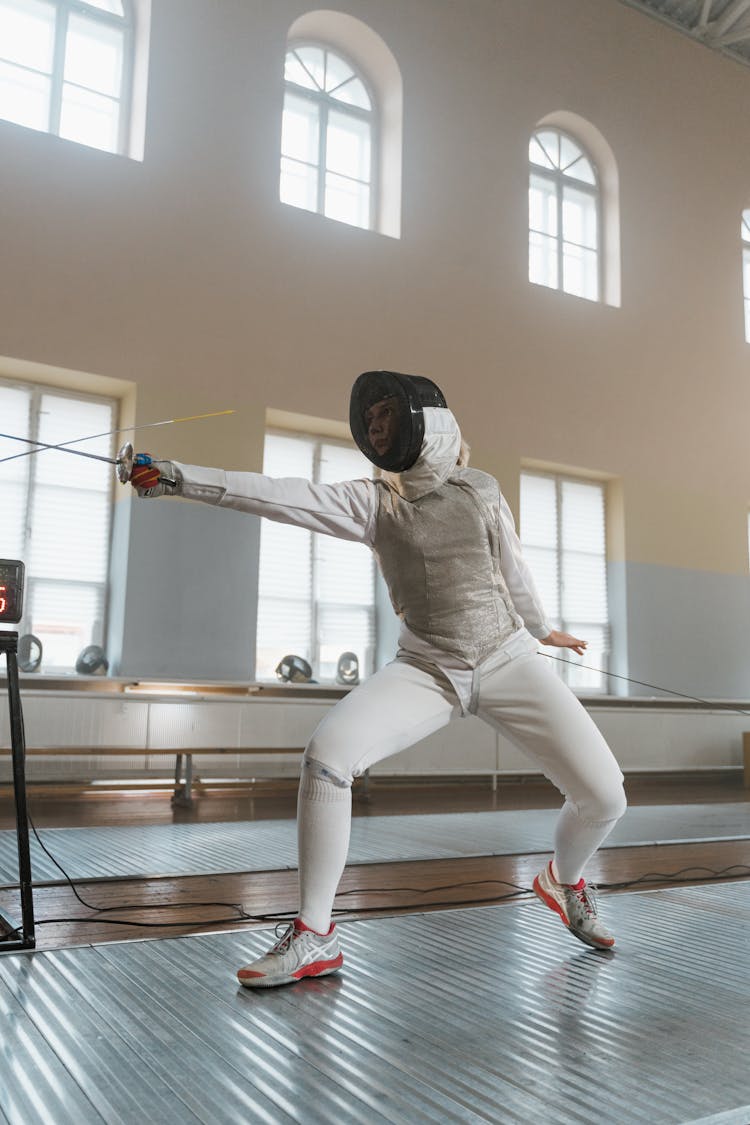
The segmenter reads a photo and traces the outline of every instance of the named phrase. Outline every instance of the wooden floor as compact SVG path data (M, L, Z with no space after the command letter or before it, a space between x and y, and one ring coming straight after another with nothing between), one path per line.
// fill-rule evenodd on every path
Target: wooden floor
M34 891L38 949L219 930L252 925L233 905L257 919L256 924L269 925L268 915L292 914L297 904L296 872L275 871L154 879L113 879L76 883L77 891L89 907L82 905L67 884L39 885ZM543 860L537 855L506 856L348 866L335 904L342 917L400 913L486 903L529 901L528 889ZM39 827L78 827L89 825L245 820L294 817L295 787L283 784L262 786L239 792L201 793L192 809L171 809L168 793L30 792L31 816ZM721 842L601 849L586 872L592 882L611 889L671 885L684 881L698 883L727 868L730 877L750 877L750 840L729 840ZM461 782L413 785L375 783L367 800L355 799L355 816L557 807L560 795L547 783L527 780L503 784L494 795L488 783ZM630 778L627 785L630 804L715 803L750 800L740 774L681 778ZM18 891L0 889L0 912L18 918ZM14 824L11 796L0 794L0 827L11 828Z
M195 787L196 800L189 809L170 805L170 790L127 790L50 785L29 786L28 804L32 818L39 828L234 821L295 818L296 813L297 781L275 781L225 789L202 789L199 783ZM413 781L371 780L367 800L361 780L354 785L354 816L376 816L560 807L561 797L547 780L532 776L516 775L499 780L495 793L487 780L462 779ZM711 803L750 801L750 789L743 787L742 770L683 775L628 775L625 788L631 805ZM15 826L12 790L0 786L0 829Z

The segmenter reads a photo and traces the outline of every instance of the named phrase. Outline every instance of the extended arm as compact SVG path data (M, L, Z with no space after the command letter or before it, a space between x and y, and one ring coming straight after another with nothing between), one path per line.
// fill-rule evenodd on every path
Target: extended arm
M134 471L131 480L141 495L177 494L185 498L234 509L343 539L371 544L376 502L375 488L371 482L365 479L332 484L314 484L302 478L272 478L259 473L237 472L170 462L171 475L177 482L176 490L159 484L148 488L146 478ZM163 467L166 463L155 461L154 465Z

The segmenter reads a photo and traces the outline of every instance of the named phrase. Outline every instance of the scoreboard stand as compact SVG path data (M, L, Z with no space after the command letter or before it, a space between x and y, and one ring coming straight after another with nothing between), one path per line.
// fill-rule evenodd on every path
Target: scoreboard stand
M22 562L0 559L0 653L5 656L7 674L18 857L21 923L17 925L0 912L0 952L34 948L35 944L32 880L26 796L25 765L25 741L17 661L18 633L1 629L3 624L14 624L21 620L23 597L24 566Z

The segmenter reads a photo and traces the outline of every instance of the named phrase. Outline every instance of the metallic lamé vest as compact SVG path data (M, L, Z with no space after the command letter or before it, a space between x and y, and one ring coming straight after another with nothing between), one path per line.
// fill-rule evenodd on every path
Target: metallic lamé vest
M384 482L377 482L379 499L374 549L396 612L414 634L446 652L455 653L472 666L478 665L523 624L511 601L500 567L499 526L499 488L493 477L473 469L457 469L440 487L416 500L408 501Z

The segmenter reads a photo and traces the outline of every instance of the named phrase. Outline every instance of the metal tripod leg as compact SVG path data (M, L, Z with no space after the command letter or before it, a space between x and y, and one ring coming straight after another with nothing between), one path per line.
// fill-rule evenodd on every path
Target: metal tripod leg
M0 651L5 654L7 667L16 825L22 922L17 927L0 916L4 928L12 933L21 935L19 939L3 940L0 934L0 951L35 947L32 881L26 797L25 764L25 743L17 661L18 633L0 633Z

